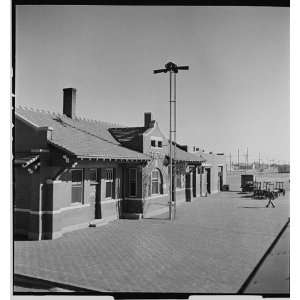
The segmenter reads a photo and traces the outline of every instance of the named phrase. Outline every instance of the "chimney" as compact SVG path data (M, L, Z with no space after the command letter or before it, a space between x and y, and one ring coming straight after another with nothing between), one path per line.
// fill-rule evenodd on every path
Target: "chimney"
M152 116L151 112L145 112L144 115L144 127L149 128L152 120Z
M76 89L74 88L64 88L63 91L63 114L67 116L72 119L75 118L76 102Z

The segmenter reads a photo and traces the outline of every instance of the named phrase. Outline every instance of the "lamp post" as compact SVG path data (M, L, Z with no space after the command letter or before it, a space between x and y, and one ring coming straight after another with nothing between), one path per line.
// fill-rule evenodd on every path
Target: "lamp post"
M168 62L163 69L158 69L153 71L154 74L165 73L169 72L170 96L169 102L170 106L169 128L169 148L170 168L169 175L170 179L169 194L169 220L175 219L176 211L176 191L175 187L176 181L176 75L179 70L189 70L189 66L178 66L172 62ZM173 173L173 159L175 167ZM172 207L174 203L173 216L172 213ZM172 152L172 145L174 141L174 146Z

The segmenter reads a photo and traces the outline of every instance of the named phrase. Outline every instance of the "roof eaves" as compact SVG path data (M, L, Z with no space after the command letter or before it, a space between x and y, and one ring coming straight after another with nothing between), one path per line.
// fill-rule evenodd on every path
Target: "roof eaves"
M80 159L94 159L111 160L120 160L137 161L148 161L151 159L147 157L138 157L134 158L130 157L110 156L112 157L101 155L78 155L76 156Z
M40 128L41 126L38 125L33 122L27 118L17 112L15 112L15 116L19 119L20 119L29 125L36 128Z
M68 153L72 155L76 155L76 154L63 146L54 142L50 140L48 140L48 143L57 148L60 150L61 150Z

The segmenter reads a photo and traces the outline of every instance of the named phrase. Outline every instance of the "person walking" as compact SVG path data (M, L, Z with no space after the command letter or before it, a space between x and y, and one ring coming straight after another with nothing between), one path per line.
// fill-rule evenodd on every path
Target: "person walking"
M268 202L266 206L267 209L270 205L271 203L273 209L274 207L275 209L275 206L273 202L273 201L275 198L273 192L269 191L267 196Z

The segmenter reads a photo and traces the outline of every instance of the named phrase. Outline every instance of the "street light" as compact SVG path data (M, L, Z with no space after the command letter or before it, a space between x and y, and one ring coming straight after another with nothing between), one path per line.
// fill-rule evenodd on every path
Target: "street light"
M178 70L189 70L189 66L178 66L172 62L168 62L163 69L158 69L153 71L154 74L165 73L169 72L170 90L170 101L169 99L170 107L170 113L169 146L170 170L169 174L170 178L169 197L169 219L172 220L172 206L174 202L174 208L173 219L175 219L176 211L176 189L173 187L176 183L176 75L178 72ZM173 158L174 160L175 169L174 176L173 180ZM174 140L174 156L172 150L172 144ZM174 82L173 90L173 94L172 91L172 78Z

